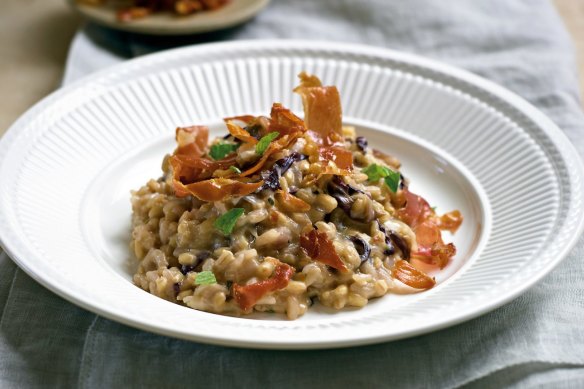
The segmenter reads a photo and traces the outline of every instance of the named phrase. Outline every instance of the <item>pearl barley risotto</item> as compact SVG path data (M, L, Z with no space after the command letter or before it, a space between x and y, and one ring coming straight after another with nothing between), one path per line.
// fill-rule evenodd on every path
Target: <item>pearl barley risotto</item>
M409 293L433 288L436 281L423 270L444 268L456 252L454 244L442 242L441 230L456 231L463 218L457 210L438 216L425 199L408 190L408 181L400 173L398 160L373 148L350 127L343 127L339 92L335 86L322 86L318 78L301 73L299 86L293 91L301 96L304 108L304 121L278 103L273 104L269 117L238 116L224 119L228 133L209 142L209 129L203 125L176 129L177 149L162 161L163 176L132 192L133 226L131 247L139 263L133 281L143 289L166 300L199 310L230 315L248 314L254 311L285 313L289 319L299 318L315 301L338 310L346 306L363 307L371 299L390 293Z

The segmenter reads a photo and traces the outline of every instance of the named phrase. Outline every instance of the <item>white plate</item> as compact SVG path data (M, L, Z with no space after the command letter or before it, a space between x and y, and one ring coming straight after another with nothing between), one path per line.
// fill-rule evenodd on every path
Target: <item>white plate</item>
M373 343L416 335L459 323L498 307L523 292L556 266L572 247L583 226L582 186L583 170L575 149L549 119L522 99L500 87L467 72L414 56L370 47L295 41L254 41L190 47L148 56L102 71L49 96L19 119L0 142L0 237L4 247L21 268L49 289L78 305L119 322L158 333L207 343L264 348L321 348ZM466 220L453 238L459 250L454 262L441 273L438 286L426 293L404 296L387 296L373 301L365 308L334 313L318 307L297 321L287 321L274 316L235 318L200 312L166 302L137 288L129 281L134 268L127 248L130 222L129 190L160 174L160 158L172 149L174 127L204 122L216 128L222 117L245 113L266 114L274 100L301 111L300 99L291 93L301 69L318 74L326 84L338 85L342 95L345 123L356 125L372 144L399 156L414 188L442 211L460 208Z
M245 22L252 18L261 11L269 4L270 0L232 0L222 8L214 11L202 12L182 17L176 16L169 12L163 12L155 13L144 18L128 22L119 22L116 17L116 5L94 6L79 3L75 0L68 0L69 4L80 14L97 23L115 29L139 33L157 35L180 35L209 32L236 26Z

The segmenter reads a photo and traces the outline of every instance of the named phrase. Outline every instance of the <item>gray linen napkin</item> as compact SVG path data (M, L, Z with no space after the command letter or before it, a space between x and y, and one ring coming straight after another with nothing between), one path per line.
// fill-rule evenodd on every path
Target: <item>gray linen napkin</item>
M0 374L0 387L148 387L157 388L178 386L211 388L220 387L406 387L538 387L571 388L584 387L584 333L580 323L584 322L584 241L581 237L576 247L562 264L527 293L501 308L472 321L444 330L415 338L371 346L319 351L267 351L235 349L191 343L139 331L94 315L68 303L37 284L0 252ZM179 45L230 39L301 38L363 43L417 53L458 65L495 81L518 93L545 112L562 128L584 157L584 120L580 109L572 46L560 20L548 1L470 1L298 0L274 0L270 7L249 24L221 32L194 37L154 38L109 31L90 25L78 34L71 49L64 83L107 65L141 54Z

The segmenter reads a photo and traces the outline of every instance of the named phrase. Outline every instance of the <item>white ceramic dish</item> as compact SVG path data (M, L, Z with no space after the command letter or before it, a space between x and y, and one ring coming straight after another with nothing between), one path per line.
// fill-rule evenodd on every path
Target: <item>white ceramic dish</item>
M236 346L267 348L325 348L372 343L407 337L439 329L476 317L513 299L548 273L570 250L583 227L582 165L574 148L556 126L540 112L513 93L469 73L419 57L370 47L296 41L254 41L196 46L148 56L99 72L49 96L20 118L0 141L0 238L5 249L22 269L48 288L72 302L111 319L146 330L190 340ZM455 259L438 277L439 285L428 292L405 296L388 296L372 301L366 308L333 313L317 306L297 321L287 321L273 315L233 318L196 311L166 302L137 288L129 281L134 268L128 249L130 218L129 190L158 175L161 157L172 149L174 127L204 122L217 129L222 117L245 113L266 114L274 100L301 112L300 99L290 92L301 69L319 75L326 84L338 85L342 96L345 122L356 126L371 144L399 156L414 190L424 194L440 212L460 208L466 221L453 239L459 250Z
M270 0L232 0L225 6L217 10L209 12L202 12L183 17L179 17L168 12L156 13L142 19L126 22L119 22L116 17L116 6L112 5L102 6L93 6L79 3L75 0L68 0L70 5L83 16L96 23L115 29L138 33L156 35L182 35L209 32L236 26L247 21L263 10L269 4Z

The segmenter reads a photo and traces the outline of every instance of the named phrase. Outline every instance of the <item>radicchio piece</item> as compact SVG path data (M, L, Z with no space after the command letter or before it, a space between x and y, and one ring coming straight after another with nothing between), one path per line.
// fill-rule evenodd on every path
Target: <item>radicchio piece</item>
M350 236L349 238L353 243L357 252L358 252L359 256L361 260L361 264L368 260L370 256L371 250L371 249L368 243L360 237L356 235L354 236Z
M183 275L186 275L190 272L194 271L196 266L194 265L181 265L180 270Z
M271 169L262 172L261 175L264 183L260 190L269 189L276 190L280 188L279 178L289 169L294 162L300 161L308 158L308 156L297 152L290 153L290 155L275 162Z
M179 283L174 283L173 286L173 290L175 294L175 298L180 292L181 284Z
M255 125L252 125L244 127L244 131L245 130L253 137L259 140L261 138L260 134L261 128L261 126L257 124L253 124Z
M403 238L393 231L389 231L389 237L394 244L394 245L398 247L402 253L403 259L409 260L410 256L410 249L409 247Z
M339 176L335 175L332 180L328 183L327 188L328 194L336 199L338 204L338 207L342 209L345 213L349 214L354 201L350 195L351 188L342 180Z
M360 150L364 153L366 151L368 144L368 142L366 138L362 136L360 136L356 138L356 144Z
M393 244L390 240L386 238L386 247L383 252L385 254L383 255L389 256L395 254L395 248Z
M350 185L348 185L348 192L351 196L352 195L357 193L364 194L368 197L371 198L371 194L360 189L354 187Z
M395 248L391 239L385 227L378 221L377 220L380 231L384 233L385 237L386 248L384 250L384 255L389 256L394 254L395 252Z
M187 275L190 272L195 271L196 268L205 260L211 256L211 253L208 251L201 251L196 255L194 263L191 265L181 265L180 270L183 275Z

